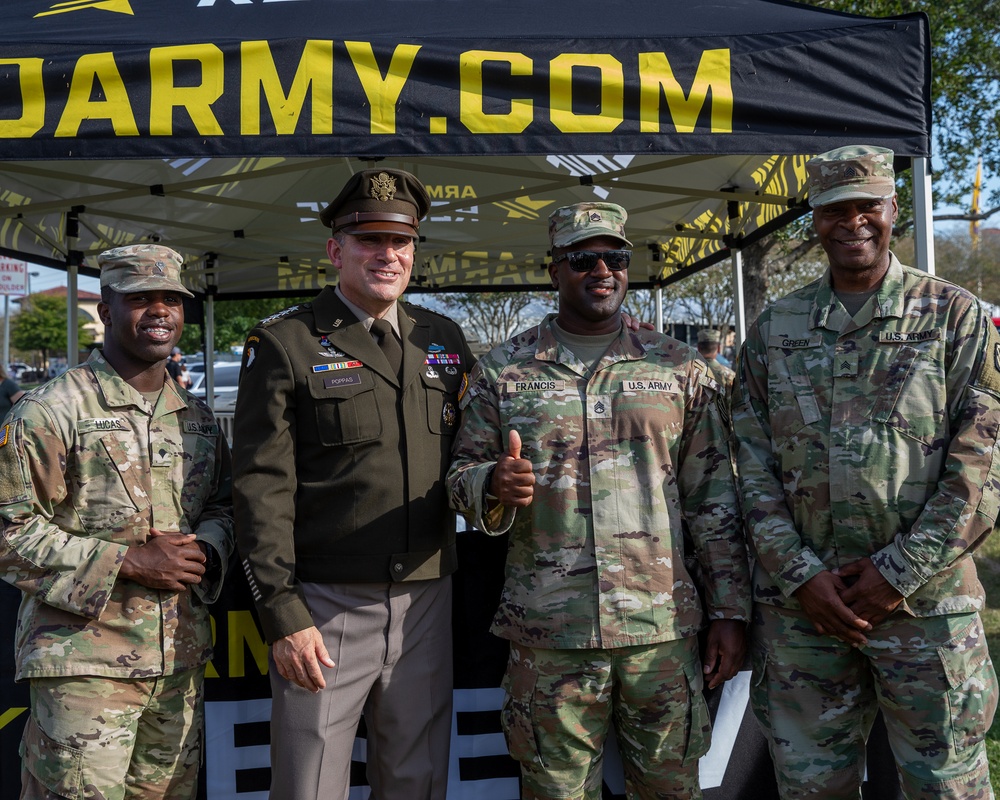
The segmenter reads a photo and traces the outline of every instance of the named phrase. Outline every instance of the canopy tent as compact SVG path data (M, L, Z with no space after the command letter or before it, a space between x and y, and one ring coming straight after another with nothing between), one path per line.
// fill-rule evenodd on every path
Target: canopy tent
M185 254L189 286L214 297L309 293L332 281L316 214L354 170L376 163L410 169L427 184L436 203L425 225L412 290L449 291L547 284L545 216L555 206L591 198L608 198L630 209L629 233L638 251L629 275L633 286L661 285L678 272L702 267L803 213L804 156L855 141L889 146L906 160L929 155L929 34L923 14L876 20L782 2L731 0L700 4L662 0L531 2L525 0L202 0L171 4L134 0L10 0L0 43L0 253L92 273L97 253L113 244L160 240Z
M0 253L68 269L72 297L78 270L96 274L96 254L110 246L159 239L186 257L185 282L205 296L210 330L213 298L309 293L332 281L317 213L352 173L370 162L412 170L427 184L434 198L410 289L432 291L547 285L545 216L555 206L596 197L620 203L630 211L629 235L636 246L630 284L654 286L740 251L740 246L804 212L804 159L838 145L862 142L890 147L917 167L924 233L929 229L930 78L928 25L923 14L875 20L769 0L617 0L174 0L6 0L0 48ZM255 777L267 764L247 763L234 731L265 700L243 689L244 640L256 634L244 605L218 617L232 628L212 667L229 653L238 666L208 687L208 731L225 729L230 751L209 742L210 797L237 797L236 780ZM0 725L0 796L16 792L16 725ZM0 720L18 719L24 704L3 691ZM483 797L480 780L450 788L450 797ZM706 789L707 800L747 796L723 785Z

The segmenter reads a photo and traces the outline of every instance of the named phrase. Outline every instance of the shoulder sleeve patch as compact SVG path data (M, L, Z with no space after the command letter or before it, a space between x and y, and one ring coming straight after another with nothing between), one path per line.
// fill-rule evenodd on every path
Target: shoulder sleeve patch
M28 470L23 450L23 420L17 417L0 428L0 478L0 506L25 501L31 496L31 489Z
M979 385L1000 395L1000 335L988 316L986 317L987 335L986 351L979 377L975 382Z

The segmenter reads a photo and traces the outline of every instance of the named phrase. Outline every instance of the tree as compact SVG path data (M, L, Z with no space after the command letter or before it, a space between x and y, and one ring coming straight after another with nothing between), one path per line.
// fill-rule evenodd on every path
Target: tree
M964 206L971 194L971 182L977 160L981 155L986 178L1000 176L1000 28L1000 4L994 0L948 0L934 3L909 0L805 0L808 4L837 11L880 17L919 11L926 13L930 22L932 73L931 95L934 123L935 191L940 202ZM983 213L984 217L1000 211L1000 191L998 187L988 199L993 209Z
M243 344L249 331L261 320L284 309L312 299L308 298L291 299L287 298L266 298L245 300L216 300L214 313L215 325L214 346L217 351L228 351L231 347ZM203 349L203 326L196 324L186 324L179 345L184 352L194 352Z
M972 178L977 160L982 156L985 176L1000 176L1000 21L1000 4L994 0L951 0L935 4L900 0L804 0L807 4L838 11L877 17L891 16L916 11L926 12L930 20L932 73L931 95L934 121L935 200L940 204L964 206L971 200ZM747 321L754 321L770 298L781 295L773 290L783 276L797 277L817 274L823 258L814 251L819 243L807 217L743 250ZM912 189L909 181L902 180L897 183L900 213L893 236L906 234L913 226ZM935 220L985 220L1000 211L1000 188L994 189L983 205L990 206L976 216L970 213L934 215ZM803 280L789 288L808 282Z
M32 294L22 304L22 310L11 321L11 345L23 351L41 351L42 363L47 366L49 355L57 353L66 354L68 344L66 321L68 317L67 298L40 294ZM94 341L84 326L86 321L78 320L78 341L81 348L89 347Z
M524 328L536 322L546 313L555 309L557 300L552 292L485 292L445 294L437 297L435 305L454 318L466 331L485 345L492 346L498 344Z

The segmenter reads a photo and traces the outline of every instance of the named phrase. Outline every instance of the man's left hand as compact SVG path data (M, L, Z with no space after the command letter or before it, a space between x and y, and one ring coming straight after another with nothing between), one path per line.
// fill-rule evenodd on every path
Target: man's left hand
M866 557L833 571L843 580L858 575L857 580L841 593L841 599L856 615L866 620L873 626L883 621L900 605L904 598L885 578L870 559Z
M737 674L742 667L746 653L746 623L734 620L715 620L709 624L706 647L703 662L703 670L707 684L707 688L714 689Z

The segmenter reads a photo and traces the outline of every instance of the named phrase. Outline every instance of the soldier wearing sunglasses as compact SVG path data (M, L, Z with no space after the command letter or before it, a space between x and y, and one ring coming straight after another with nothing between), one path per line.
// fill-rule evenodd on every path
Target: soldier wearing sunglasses
M584 203L555 210L549 219L552 260L548 270L559 297L558 312L495 348L478 364L461 399L463 419L447 481L453 505L476 527L492 535L510 533L504 589L491 631L510 641L502 720L510 753L521 764L522 798L601 797L603 743L614 725L630 796L699 797L698 758L708 750L711 726L701 688L719 686L739 670L745 653L745 628L749 613L749 578L725 433L714 399L718 387L694 349L662 334L623 326L621 307L627 291L631 244L625 236L626 210L612 203ZM685 566L681 531L688 528L703 575L703 597ZM705 653L700 654L697 633L707 626Z

